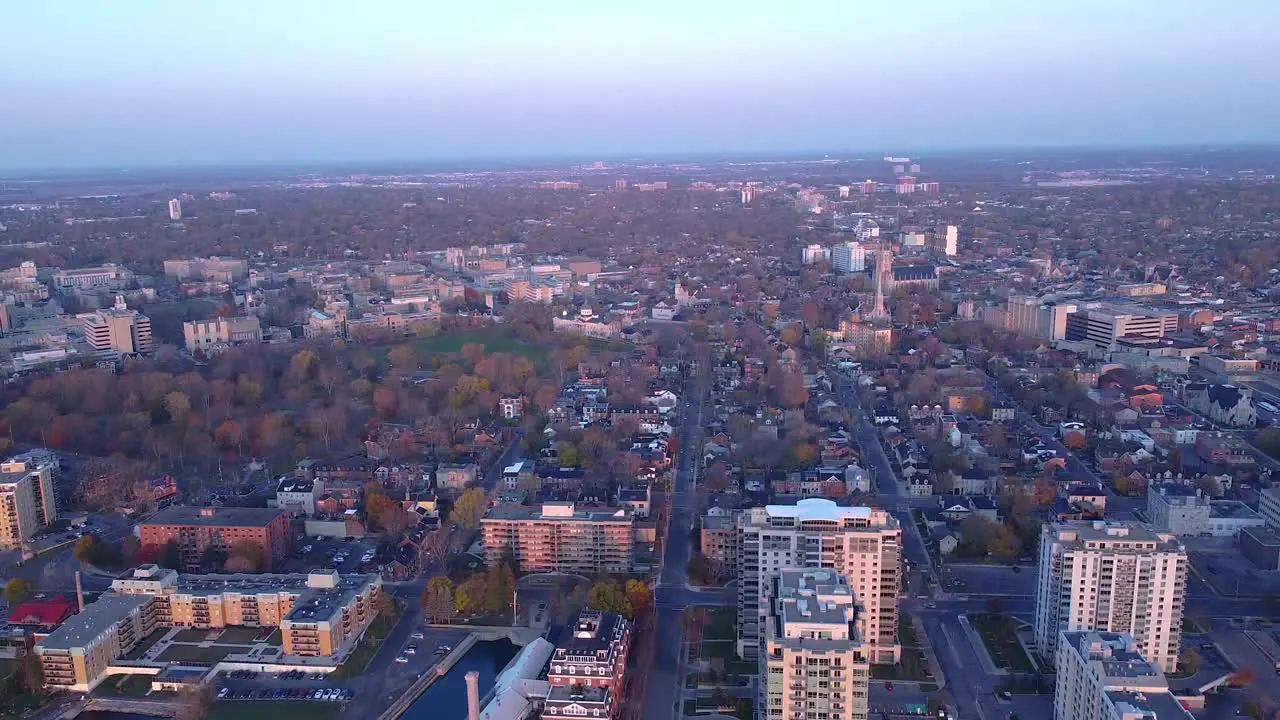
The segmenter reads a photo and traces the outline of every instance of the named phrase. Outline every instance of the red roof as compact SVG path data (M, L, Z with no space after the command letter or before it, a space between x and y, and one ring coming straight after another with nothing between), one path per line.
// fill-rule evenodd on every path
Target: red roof
M24 602L12 610L8 617L9 624L24 625L56 626L60 624L76 612L76 604L63 597L58 597L49 600Z

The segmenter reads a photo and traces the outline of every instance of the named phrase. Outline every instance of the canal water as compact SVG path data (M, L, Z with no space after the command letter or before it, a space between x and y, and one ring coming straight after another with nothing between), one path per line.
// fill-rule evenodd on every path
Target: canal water
M482 702L492 689L499 674L518 653L519 648L506 639L493 642L478 642L453 666L447 674L434 682L402 716L400 720L465 720L467 716L465 674L473 669L479 673L479 688Z

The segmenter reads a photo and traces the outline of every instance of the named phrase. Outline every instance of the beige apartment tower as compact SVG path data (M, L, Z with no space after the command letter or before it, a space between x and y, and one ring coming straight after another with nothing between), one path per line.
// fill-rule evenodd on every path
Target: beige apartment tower
M32 538L39 529L54 522L58 516L51 464L39 465L31 461L11 460L0 464L0 547L16 548Z
M762 617L759 691L756 717L768 720L866 720L868 716L869 653L858 632L858 611L857 598L845 577L831 570L812 569L808 570L784 570L772 579L766 592L768 610Z
M1142 523L1110 523L1099 521L1046 525L1041 537L1034 633L1036 645L1044 657L1055 657L1060 633L1097 631L1132 635L1143 656L1167 672L1174 672L1180 649L1188 567L1187 552L1172 533L1157 532Z
M1056 675L1054 720L1192 720L1192 716L1171 693L1164 674L1159 665L1143 657L1131 635L1087 631L1062 633L1055 659Z
M792 505L770 505L749 510L739 517L738 594L739 625L737 650L741 657L756 658L760 650L762 620L769 606L763 601L772 581L784 570L825 568L846 576L863 609L856 623L870 661L879 664L897 663L901 651L896 636L898 609L897 604L902 572L902 530L896 519L885 510L863 507L842 507L827 499L809 498Z

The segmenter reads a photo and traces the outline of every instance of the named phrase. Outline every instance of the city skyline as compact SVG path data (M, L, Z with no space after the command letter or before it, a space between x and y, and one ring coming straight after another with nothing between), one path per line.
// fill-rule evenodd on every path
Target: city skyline
M226 4L216 16L198 17L159 3L133 2L107 9L86 6L70 17L40 5L9 9L10 27L25 28L0 46L0 62L12 69L0 82L12 112L0 137L0 166L8 169L275 163L388 162L466 158L610 157L706 153L738 154L1084 146L1268 143L1275 140L1277 66L1263 35L1280 10L1255 1L1211 9L1188 3L1167 3L1155 17L1139 4L1057 3L1026 10L996 1L956 8L935 2L903 8L820 3L808 12L747 12L740 4L716 3L688 8L665 2L637 8L568 4L554 10L514 5L499 12L387 2L361 13L337 4Z

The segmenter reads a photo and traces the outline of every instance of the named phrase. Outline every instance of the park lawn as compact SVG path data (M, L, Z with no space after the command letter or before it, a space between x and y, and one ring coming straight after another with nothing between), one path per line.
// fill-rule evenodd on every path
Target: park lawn
M731 608L716 607L708 610L708 624L705 630L705 638L712 640L736 640L735 626L736 622L736 611Z
M1017 623L1009 616L984 613L969 615L969 622L981 637L993 662L999 667L1016 672L1034 673L1035 667L1017 639Z
M156 659L160 662L190 662L204 664L213 664L219 662L230 654L249 652L250 646L232 646L216 645L205 648L194 645L173 644L166 648Z
M113 675L106 679L99 687L94 690L95 695L106 697L118 696L123 697L142 697L150 693L153 675L146 675L126 674L124 675Z
M224 700L215 702L211 712L207 716L207 720L336 720L341 711L341 707L335 703L292 701L228 701Z

